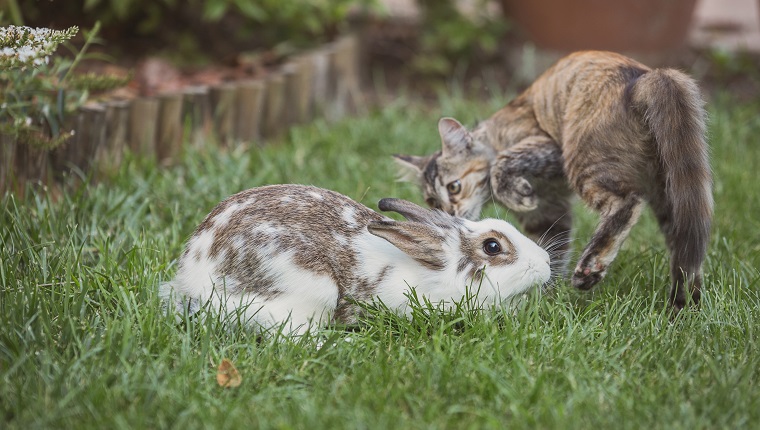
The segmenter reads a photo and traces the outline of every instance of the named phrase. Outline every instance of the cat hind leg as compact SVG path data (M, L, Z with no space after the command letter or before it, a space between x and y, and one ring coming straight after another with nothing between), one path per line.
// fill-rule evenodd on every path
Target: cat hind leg
M690 300L695 306L700 303L702 283L701 270L705 255L704 249L695 250L689 246L690 242L687 232L677 230L673 223L672 206L663 199L652 202L652 207L661 231L664 235L670 256L671 289L669 297L669 302L677 311L687 306Z
M608 266L615 258L632 227L638 219L645 204L643 200L634 194L629 194L625 196L620 196L610 192L596 191L594 198L601 213L600 221L589 243L584 250L572 276L572 282L573 286L582 290L590 289L605 277Z

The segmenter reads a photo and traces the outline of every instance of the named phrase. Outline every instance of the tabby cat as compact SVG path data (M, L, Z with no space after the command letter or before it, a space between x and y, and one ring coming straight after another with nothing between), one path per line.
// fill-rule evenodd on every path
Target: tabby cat
M443 149L427 157L396 155L396 160L419 181L429 205L469 219L478 219L483 204L493 198L515 212L526 234L537 240L556 242L555 256L567 265L571 224L571 198L575 193L590 207L600 214L599 224L581 255L572 275L573 286L588 290L603 278L647 202L653 210L670 252L672 285L670 302L677 309L683 308L690 300L698 304L701 288L701 270L709 239L713 212L712 179L706 136L704 104L696 81L674 69L652 69L627 57L611 52L583 51L562 58L535 81L529 88L492 116L469 131L453 118L442 118L438 124Z

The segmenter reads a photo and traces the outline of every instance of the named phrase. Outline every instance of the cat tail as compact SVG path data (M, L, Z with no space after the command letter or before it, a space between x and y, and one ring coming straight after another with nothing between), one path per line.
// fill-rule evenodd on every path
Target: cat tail
M633 89L633 103L641 112L654 138L665 177L665 208L669 213L670 222L664 228L672 254L671 272L676 278L693 280L696 275L699 283L699 272L707 250L713 213L712 174L709 162L709 152L706 140L706 113L697 83L685 74L675 69L656 69L642 75L635 83ZM699 293L697 284L696 298Z

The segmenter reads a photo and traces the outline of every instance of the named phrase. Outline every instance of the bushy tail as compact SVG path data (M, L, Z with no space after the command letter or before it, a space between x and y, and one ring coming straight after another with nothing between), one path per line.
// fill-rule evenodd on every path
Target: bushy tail
M633 102L637 109L642 112L656 143L666 180L666 199L671 211L671 222L666 233L672 254L671 270L676 278L686 275L688 280L697 277L695 297L698 301L699 274L709 241L713 211L712 177L706 140L705 110L698 86L693 79L675 69L655 69L641 76L635 84L633 90ZM678 302L678 297L671 297Z

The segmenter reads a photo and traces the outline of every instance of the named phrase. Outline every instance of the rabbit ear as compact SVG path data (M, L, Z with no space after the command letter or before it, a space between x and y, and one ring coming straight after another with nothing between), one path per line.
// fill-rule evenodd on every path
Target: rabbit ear
M440 210L431 210L425 209L413 203L401 199L391 198L384 198L379 201L378 208L383 211L393 211L400 214L410 221L447 228L458 223L457 219L446 213Z
M439 120L438 128L442 143L442 152L445 157L452 156L458 153L467 152L471 150L473 141L472 136L463 125L453 118L446 117Z
M433 270L444 270L446 261L443 247L445 239L437 230L430 226L415 222L402 222L390 220L371 221L367 227L370 233L386 240L396 247L427 268Z
M378 208L382 211L394 211L404 216L408 221L425 222L430 216L430 211L423 208L411 202L395 198L383 198L378 203Z

